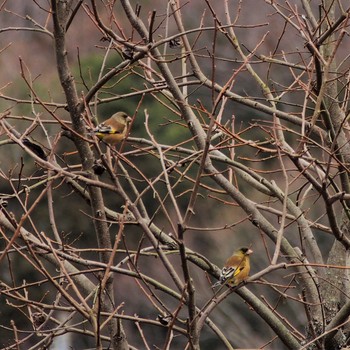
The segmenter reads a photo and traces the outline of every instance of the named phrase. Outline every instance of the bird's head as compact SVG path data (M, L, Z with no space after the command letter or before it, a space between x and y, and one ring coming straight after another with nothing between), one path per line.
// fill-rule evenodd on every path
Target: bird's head
M116 121L126 124L124 123L129 124L131 121L133 119L124 112L121 111L116 113L112 116L112 118L118 120Z
M249 255L253 253L254 252L250 249L246 247L242 247L241 249L240 247L240 252L245 255Z

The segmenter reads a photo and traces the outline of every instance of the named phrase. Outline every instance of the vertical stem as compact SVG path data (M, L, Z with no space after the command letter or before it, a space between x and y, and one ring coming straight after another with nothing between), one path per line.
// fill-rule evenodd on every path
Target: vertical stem
M86 135L85 125L82 120L81 115L84 104L80 103L77 92L73 76L68 63L66 45L66 28L69 12L67 2L56 0L51 1L52 6L56 57L58 73L60 81L65 93L68 108L72 122L72 128L76 133L72 137L81 159L83 169L92 180L97 180L97 176L93 173L91 169L94 162L94 156L88 144L76 134ZM88 189L91 200L92 217L95 218L94 225L99 248L101 249L100 260L105 263L108 263L110 256L111 244L109 232L107 224L102 193L101 188L89 186ZM112 344L112 349L129 349L124 332L113 317L108 326ZM114 299L113 286L113 280L111 277L106 285L104 296L101 307L102 310L112 314L114 308L113 303Z

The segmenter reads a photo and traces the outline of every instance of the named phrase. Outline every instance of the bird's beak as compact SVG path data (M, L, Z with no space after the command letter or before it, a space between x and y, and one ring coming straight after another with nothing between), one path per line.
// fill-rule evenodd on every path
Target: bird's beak
M129 123L133 120L132 119L129 115L126 119L126 122Z
M253 250L249 249L248 250L246 254L247 255L249 255L253 253Z

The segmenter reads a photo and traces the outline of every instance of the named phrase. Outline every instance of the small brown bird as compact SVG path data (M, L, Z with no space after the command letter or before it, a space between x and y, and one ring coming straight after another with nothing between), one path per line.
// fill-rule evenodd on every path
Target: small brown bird
M243 247L234 252L232 256L228 258L221 272L220 278L218 282L214 286L222 285L227 284L232 287L232 286L236 286L241 283L245 279L246 279L249 274L250 270L250 260L249 255L253 253L251 249Z
M114 145L124 140L127 134L128 128L130 123L132 119L124 112L118 112L113 114L110 118L100 124L93 130L93 134L94 134L101 140L105 142L110 145Z

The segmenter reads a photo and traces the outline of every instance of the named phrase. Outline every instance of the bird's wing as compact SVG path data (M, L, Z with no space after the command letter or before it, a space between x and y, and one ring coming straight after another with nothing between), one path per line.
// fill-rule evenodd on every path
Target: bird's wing
M220 279L221 282L224 282L236 276L244 269L244 265L242 264L239 266L224 266L221 272Z
M103 123L102 123L98 125L94 130L95 133L104 134L118 134L122 133L123 129L116 129L111 126L112 125L107 125Z

